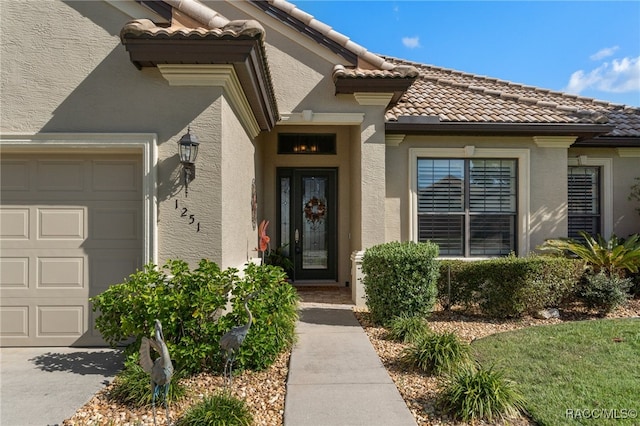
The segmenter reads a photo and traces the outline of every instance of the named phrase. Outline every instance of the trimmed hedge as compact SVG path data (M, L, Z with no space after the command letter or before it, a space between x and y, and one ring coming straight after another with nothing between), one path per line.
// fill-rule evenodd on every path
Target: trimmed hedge
M424 316L432 312L436 301L437 281L439 272L438 251L438 246L430 242L423 243L407 242L392 242L375 246L366 250L362 262L362 270L365 275L363 281L368 307L374 322L381 324L386 323L393 318L403 314L411 316Z
M445 260L441 262L441 271L438 283L439 297L443 306L460 305L467 307L477 303L484 314L497 318L517 317L548 307L556 307L574 298L576 293L576 287L584 271L584 262L579 260L540 256L522 258L510 256L508 257L477 261Z

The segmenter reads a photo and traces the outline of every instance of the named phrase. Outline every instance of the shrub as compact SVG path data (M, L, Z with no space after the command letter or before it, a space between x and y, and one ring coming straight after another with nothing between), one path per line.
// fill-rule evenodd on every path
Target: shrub
M420 336L408 347L403 350L401 357L404 362L415 366L426 373L437 375L451 372L469 365L471 363L470 346L459 340L455 333L448 332L443 334L433 333L428 333Z
M244 278L240 279L237 270L232 268L223 271L213 262L202 260L197 268L191 272L185 261L169 260L162 269L151 264L132 275L123 283L112 286L103 293L91 299L94 311L100 312L95 325L109 344L115 345L132 337L136 338L135 351L139 347L141 336L149 336L156 318L161 321L166 342L175 366L189 373L220 368L222 357L218 343L222 334L246 319L242 305L242 299L248 292L259 291L259 295L250 302L250 308L254 316L254 328L250 332L244 346L252 346L242 352L241 362L235 365L251 368L271 365L280 351L293 341L297 302L297 294L291 285L285 282L282 270L276 267L250 265L245 271ZM233 311L222 317L229 290L234 294Z
M524 410L524 399L516 389L514 383L506 380L500 372L491 368L486 369L481 367L476 370L471 368L462 369L450 375L444 383L439 400L440 406L453 416L466 422L474 422L478 420L485 420L491 422L495 419L504 419L518 416L520 412Z
M134 355L128 358L125 362L124 369L117 374L114 379L113 384L108 393L108 397L123 404L132 406L137 408L151 405L153 394L150 375L144 371L138 362L138 357ZM179 381L184 375L177 369L172 378L167 396L168 402L173 403L185 396L186 389ZM163 395L159 402L164 403Z
M607 276L605 273L601 272L595 275L587 275L579 292L579 296L584 302L587 307L597 309L602 315L611 312L617 307L622 305L628 300L628 292L632 284L631 278L621 278L617 276Z
M382 324L403 313L414 316L425 316L432 311L435 303L437 289L436 285L439 272L438 259L438 246L432 243L392 242L372 247L365 252L362 263L362 270L365 275L363 281L368 307L374 323Z
M253 424L253 417L249 409L244 401L233 396L228 391L222 391L211 396L207 396L199 403L187 409L181 418L176 422L176 426L192 426L196 425L201 426L248 426Z
M237 325L246 323L247 319L243 306L244 296L250 293L257 293L256 297L249 302L249 307L254 319L253 323L243 344L238 352L233 368L258 370L262 370L270 366L279 354L292 346L295 340L295 324L298 318L297 308L299 299L295 288L286 281L286 276L281 268L276 266L251 264L246 267L243 279L238 282L232 293L234 297L232 301L233 311L220 319L219 324L222 334Z
M479 292L481 280L475 272L477 269L473 267L476 262L472 261L444 259L440 261L440 272L438 282L438 299L443 307L447 310L454 305L463 305L468 307L480 298Z
M583 271L582 263L560 258L533 256L525 258L509 257L493 259L476 263L472 268L473 273L480 277L481 285L479 291L481 295L480 306L483 312L489 316L501 318L517 317L527 313L535 312L546 307L561 305L564 300L570 298Z
M423 317L415 316L411 316L407 314L402 314L389 321L388 326L387 334L390 339L407 343L415 341L421 335L431 332L426 321Z

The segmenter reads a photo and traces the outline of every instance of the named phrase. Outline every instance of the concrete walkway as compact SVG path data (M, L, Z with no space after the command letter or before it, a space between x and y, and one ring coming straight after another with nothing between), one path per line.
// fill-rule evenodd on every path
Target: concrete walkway
M285 405L284 426L349 426L354 425L379 426L416 426L415 420L378 357L366 334L355 317L351 305L312 303L303 302L297 327L298 341L294 347L291 356Z

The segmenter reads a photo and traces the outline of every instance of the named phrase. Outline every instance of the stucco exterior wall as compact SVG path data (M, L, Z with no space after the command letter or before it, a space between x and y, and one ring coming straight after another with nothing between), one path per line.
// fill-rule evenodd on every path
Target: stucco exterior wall
M221 243L222 265L227 266L239 267L251 258L258 256L257 250L258 234L257 227L253 229L251 208L252 182L255 177L255 165L257 161L257 157L253 141L246 133L231 107L228 103L224 102L220 119L222 128L221 141L222 148L221 153L221 195L224 204L220 206L221 220Z
M158 242L156 263L162 264L168 259L185 259L194 267L202 257L237 265L237 261L246 259L247 242L241 243L242 250L230 252L228 259L222 256L221 154L223 149L221 120L230 116L222 89L214 87L171 87L155 67L136 70L119 38L120 28L132 18L104 2L0 2L2 41L0 53L2 104L0 111L0 132L34 134L44 132L85 133L152 133L157 135L157 226ZM189 127L201 142L195 179L189 186L189 196L185 197L177 142ZM247 145L246 136L235 124L229 124L226 135ZM252 169L253 156L243 158ZM190 215L194 215L194 223L190 224ZM246 147L240 154L245 157ZM199 221L200 231L195 231Z

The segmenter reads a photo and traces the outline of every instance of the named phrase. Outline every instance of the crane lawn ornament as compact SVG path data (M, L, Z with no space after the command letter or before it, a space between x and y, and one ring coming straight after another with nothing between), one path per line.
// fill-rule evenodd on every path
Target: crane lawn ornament
M169 352L164 340L161 323L157 318L155 321L155 339L148 339L145 335L142 339L139 352L140 356L140 364L144 371L150 374L151 378L151 386L153 394L152 401L154 424L156 426L156 416L155 401L163 387L167 424L170 425L170 420L168 404L168 392L171 379L174 371ZM151 346L161 355L154 361L152 360L150 350Z
M245 325L239 326L233 328L222 336L219 343L220 347L224 352L225 358L225 363L223 375L225 377L227 385L232 383L232 375L233 363L237 355L238 351L245 339L247 335L253 319L252 315L248 307L248 301L256 296L256 293L252 293L244 298L244 308L248 316L248 321Z

